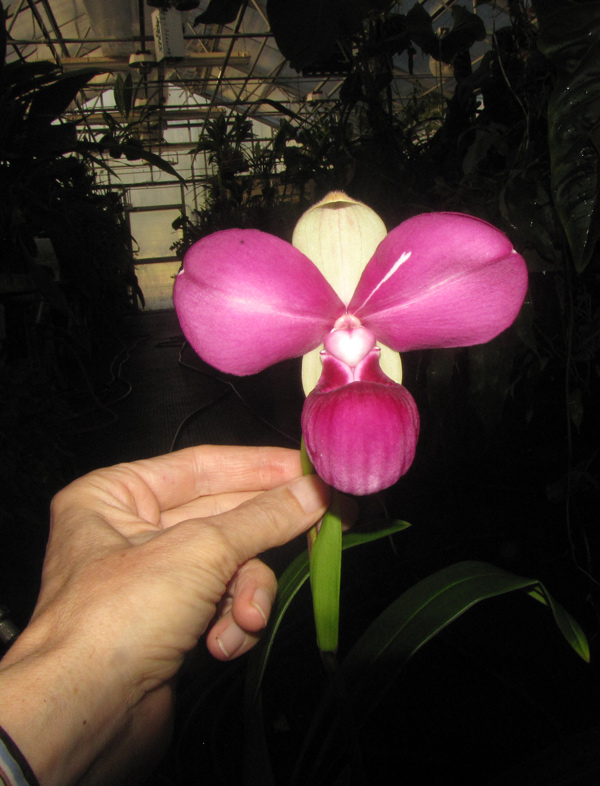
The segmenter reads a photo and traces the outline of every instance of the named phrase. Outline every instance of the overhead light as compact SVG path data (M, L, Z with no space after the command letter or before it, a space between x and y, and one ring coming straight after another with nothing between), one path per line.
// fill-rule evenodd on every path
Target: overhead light
M143 51L145 52L140 52L130 55L128 63L129 67L140 72L140 73L145 74L149 73L156 65L155 57L150 51Z
M157 61L170 60L181 60L185 55L185 44L183 34L183 26L181 13L173 8L166 9L156 8L152 13L152 27L156 52Z

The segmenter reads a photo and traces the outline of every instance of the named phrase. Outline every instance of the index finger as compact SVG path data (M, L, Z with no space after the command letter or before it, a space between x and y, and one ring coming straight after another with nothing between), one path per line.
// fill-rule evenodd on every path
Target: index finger
M163 456L133 462L124 466L136 474L152 491L161 510L167 510L189 502L202 496L232 492L243 492L262 491L274 488L289 480L302 475L302 470L299 451L276 447L219 446L203 445L183 449Z

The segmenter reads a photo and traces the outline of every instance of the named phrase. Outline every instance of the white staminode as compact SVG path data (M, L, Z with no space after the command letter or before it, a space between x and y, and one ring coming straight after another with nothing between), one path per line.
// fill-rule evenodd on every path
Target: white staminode
M387 233L385 223L372 209L338 191L329 194L320 202L304 213L295 228L291 243L316 264L345 304L349 303L366 265ZM320 346L305 355L302 362L302 383L307 395L313 390L321 374L322 368L320 353ZM392 379L400 385L402 377L402 368L399 354L386 347L381 346L381 368Z

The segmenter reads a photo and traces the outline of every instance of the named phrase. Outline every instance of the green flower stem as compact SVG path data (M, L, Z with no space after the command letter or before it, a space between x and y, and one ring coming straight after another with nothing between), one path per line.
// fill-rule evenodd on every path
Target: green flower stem
M308 455L305 444L304 438L302 438L301 443L301 462L304 475L315 474L315 470L313 465Z
M308 544L310 559L310 578L313 601L313 607L317 640L317 644L322 653L336 653L338 645L342 539L342 528L338 494L334 489L330 507L320 523L311 528L308 534ZM310 474L315 471L306 453L304 442L302 442L302 462L304 474Z

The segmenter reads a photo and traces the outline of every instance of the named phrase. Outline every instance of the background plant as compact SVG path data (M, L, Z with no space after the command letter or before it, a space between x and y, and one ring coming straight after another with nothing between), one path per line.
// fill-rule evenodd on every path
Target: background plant
M2 535L24 562L6 567L6 579L28 577L24 609L35 597L40 567L24 545L43 541L35 531L46 527L49 498L73 473L70 439L78 429L78 413L102 410L102 392L111 375L111 362L122 348L121 333L124 316L135 311L143 298L135 275L127 217L120 194L98 187L93 170L95 166L108 166L105 157L127 155L172 170L167 163L133 144L131 139L106 138L102 141L80 138L75 123L64 121L64 113L98 71L88 69L64 75L54 64L42 61L6 63L5 9L0 12L0 287L3 332L0 348L0 454L5 490L0 503Z
M378 210L390 227L423 210L456 210L478 216L505 230L529 264L531 292L514 328L484 347L416 353L404 358L405 371L423 416L421 446L411 473L386 496L385 504L419 526L381 543L372 559L345 554L342 587L341 650L346 655L353 641L396 596L452 564L464 565L474 559L540 577L583 623L595 651L598 622L597 515L600 485L598 452L600 375L598 212L600 4L592 1L509 2L510 26L493 32L491 51L472 69L468 53L481 31L466 9L455 9L453 36L437 37L422 6L401 14L391 3L330 4L319 35L310 37L317 5L309 2L301 10L285 0L270 0L270 21L279 46L298 68L344 52L351 67L338 103L310 111L306 126L288 117L281 177L297 181L303 197L339 187ZM397 765L396 744L402 748L403 778L409 783L434 782L441 774L412 748L424 748L435 759L443 746L446 767L459 768L464 783L554 783L560 772L566 783L585 783L586 772L596 774L597 707L582 694L576 711L570 700L581 685L577 666L561 687L552 679L532 697L525 686L557 656L550 644L538 657L511 650L508 618L485 602L471 619L442 632L434 650L422 649L424 663L390 690L385 712L371 714L359 737L369 751L367 775ZM255 732L262 712L275 782L290 758L283 742L297 735L302 763L291 777L291 783L318 783L324 767L333 766L326 710L311 727L312 713L331 684L301 642L312 615L307 598L301 607L281 630L269 644L269 667L251 728ZM510 697L496 739L508 739L513 730L524 743L515 758L523 762L532 750L547 751L524 767L500 777L507 760L493 762L493 745L470 771L460 739L474 732L455 707L488 722L487 710L472 697L469 686L488 667L490 680ZM401 104L391 100L389 57L420 48L453 69L457 86L451 99L440 91L422 98L417 91ZM253 736L245 766L264 767L264 742ZM345 772L328 773L334 782L347 783L360 765L348 751ZM530 698L533 716L549 724L537 739L532 722L520 722L515 706L527 716ZM301 646L303 664L294 660L293 680L285 667ZM216 756L223 755L215 736L204 730ZM458 676L457 659L466 662L464 683ZM480 634L484 628L491 641L482 653ZM237 761L227 771L224 782L245 763ZM521 617L510 600L510 623ZM240 683L230 686L231 696L239 699ZM519 630L526 637L530 624L521 620ZM503 665L515 659L507 678ZM375 676L366 676L367 696Z

